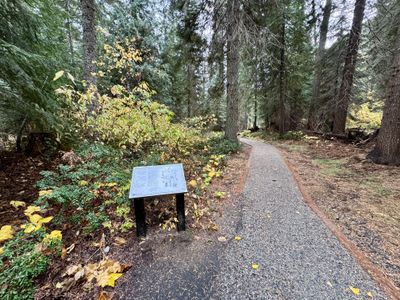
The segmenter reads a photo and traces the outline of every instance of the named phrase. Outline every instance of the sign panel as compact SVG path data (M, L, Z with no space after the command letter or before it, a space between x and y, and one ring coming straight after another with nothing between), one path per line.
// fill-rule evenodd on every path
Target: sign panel
M170 165L147 166L133 168L132 177L129 195L129 199L166 195L178 194L187 192L187 188L182 164L168 164Z

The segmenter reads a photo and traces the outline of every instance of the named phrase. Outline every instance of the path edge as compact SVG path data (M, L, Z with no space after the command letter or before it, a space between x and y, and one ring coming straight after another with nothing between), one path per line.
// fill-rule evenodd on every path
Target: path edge
M350 240L346 237L339 227L335 224L321 211L316 203L308 193L305 188L299 175L292 165L284 155L280 149L274 146L278 151L289 171L303 197L304 201L316 215L320 218L327 228L331 231L341 244L359 264L380 287L386 294L389 297L393 300L400 300L400 289L396 287L392 280L388 278L386 274L373 264L371 260Z

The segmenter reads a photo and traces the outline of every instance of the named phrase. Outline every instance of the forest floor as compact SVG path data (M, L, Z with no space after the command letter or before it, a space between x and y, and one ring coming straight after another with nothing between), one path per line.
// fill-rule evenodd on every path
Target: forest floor
M238 195L243 187L247 172L246 165L249 159L250 147L244 145L239 152L228 157L221 170L222 175L213 179L211 184L204 190L200 198L191 190L186 197L187 208L192 208L193 203L206 200L208 204L201 204L194 211L198 219L194 220L192 213L187 216L187 231L183 234L178 234L174 228L161 228L160 211L175 211L175 201L169 197L146 202L146 220L148 224L148 239L137 239L134 228L125 233L120 233L116 236L104 235L98 230L90 234L83 235L79 233L79 229L69 224L63 224L63 243L68 252L67 257L55 257L45 273L35 280L36 288L35 299L123 299L111 287L101 288L95 285L88 285L81 279L69 281L65 274L71 266L81 266L93 261L105 259L105 254L102 249L107 248L107 259L120 262L126 269L128 274L139 271L152 257L157 255L158 249L163 242L180 241L181 237L194 239L209 240L217 240L219 228L215 222L223 213L223 206L228 203ZM12 152L1 152L0 185L0 225L11 225L15 228L19 228L25 218L23 210L17 209L10 205L10 201L17 200L23 200L27 206L32 204L37 200L40 190L35 184L42 178L41 171L54 171L63 160L57 156L49 159L39 156L35 158ZM125 275L118 281L117 285L126 283Z
M10 201L17 200L23 200L29 205L33 203L39 196L38 189L35 185L38 180L42 177L40 173L41 171L54 169L59 163L59 159L52 160L41 157L32 157L26 156L22 153L4 151L0 153L0 166L0 225L13 224L13 225L21 222L20 220L24 218L23 211L19 210L19 211L10 205Z
M324 214L339 227L342 232L388 277L400 289L400 207L399 203L400 195L400 168L375 164L366 157L373 145L360 147L335 140L326 140L315 137L305 137L299 140L273 140L267 137L263 137L278 147L281 151L291 169L306 191Z

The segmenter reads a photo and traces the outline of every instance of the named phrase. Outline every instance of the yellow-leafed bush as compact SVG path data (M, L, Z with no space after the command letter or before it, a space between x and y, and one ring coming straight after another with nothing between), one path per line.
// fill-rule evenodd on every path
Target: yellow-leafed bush
M382 118L382 104L381 102L371 108L368 102L360 105L352 104L350 111L349 117L347 121L347 126L351 128L360 127L369 130L375 129L380 127Z

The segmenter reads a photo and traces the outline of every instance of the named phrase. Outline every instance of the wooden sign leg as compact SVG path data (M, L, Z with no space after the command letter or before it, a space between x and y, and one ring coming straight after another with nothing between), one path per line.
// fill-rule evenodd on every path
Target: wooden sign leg
M176 205L178 221L177 227L178 231L184 231L185 229L185 211L184 198L184 194L182 193L176 195Z
M136 198L138 199L134 199L134 205L136 221L136 229L137 235L138 237L142 236L146 236L146 229L145 216L144 199L142 198Z

